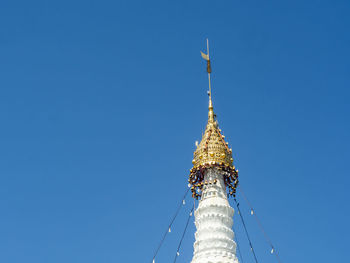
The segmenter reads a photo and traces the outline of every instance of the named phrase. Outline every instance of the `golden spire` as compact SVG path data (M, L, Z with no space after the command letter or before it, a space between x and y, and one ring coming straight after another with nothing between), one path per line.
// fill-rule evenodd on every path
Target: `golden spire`
M209 85L209 103L208 122L204 133L202 139L194 153L194 158L192 162L194 166L191 170L189 181L192 186L192 192L194 197L198 198L200 195L201 185L203 185L202 181L204 177L203 173L205 169L215 167L224 171L224 180L229 190L229 194L235 195L236 189L238 182L238 174L233 164L232 151L229 147L222 134L215 119L215 115L213 109L210 73L211 75L211 68L209 54L209 44L207 38L207 54L201 53L202 57L207 61L207 69Z

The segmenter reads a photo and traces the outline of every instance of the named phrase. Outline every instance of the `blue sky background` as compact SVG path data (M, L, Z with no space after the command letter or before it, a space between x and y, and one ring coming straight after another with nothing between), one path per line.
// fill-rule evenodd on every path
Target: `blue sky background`
M248 1L4 1L0 2L0 261L5 263L150 262L154 251L187 186L187 179L196 140L200 140L207 118L207 75L199 51L205 49L205 38L210 38L213 69L213 84L214 108L223 131L233 150L236 166L239 170L241 185L276 247L283 262L347 262L350 230L349 193L349 141L350 1ZM192 202L189 197L155 262L172 262ZM238 194L259 262L276 262L240 194ZM192 220L177 262L191 262L194 229ZM235 216L235 227L245 263L253 261L239 218Z

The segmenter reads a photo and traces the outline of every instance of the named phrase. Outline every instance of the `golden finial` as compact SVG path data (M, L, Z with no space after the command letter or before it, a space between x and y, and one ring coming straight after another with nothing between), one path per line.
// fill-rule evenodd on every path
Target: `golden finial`
M189 182L193 185L192 191L197 195L198 189L198 183L202 182L204 177L203 172L206 168L216 167L224 172L224 178L228 186L235 190L237 186L230 183L232 180L226 178L232 178L233 180L238 182L238 172L233 164L232 151L228 146L218 126L214 117L215 115L213 110L212 95L210 73L211 75L211 69L209 53L209 42L207 38L207 54L201 52L202 57L207 61L207 69L209 85L209 103L208 122L204 133L201 142L196 144L197 148L194 153L193 166L191 170Z

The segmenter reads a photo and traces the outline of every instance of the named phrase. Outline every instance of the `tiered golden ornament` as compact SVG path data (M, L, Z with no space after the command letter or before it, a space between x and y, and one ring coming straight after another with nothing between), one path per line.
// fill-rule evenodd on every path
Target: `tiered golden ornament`
M220 170L221 170L224 176L224 182L228 189L228 194L235 197L236 190L238 183L238 172L233 164L232 151L229 147L222 134L215 119L211 98L210 97L209 107L208 121L205 132L200 143L194 153L194 158L192 162L194 166L190 171L189 182L191 185L192 196L197 199L201 196L201 192L204 185L209 184L216 183L216 180L212 182L208 182L204 181L204 173L206 169L215 167Z

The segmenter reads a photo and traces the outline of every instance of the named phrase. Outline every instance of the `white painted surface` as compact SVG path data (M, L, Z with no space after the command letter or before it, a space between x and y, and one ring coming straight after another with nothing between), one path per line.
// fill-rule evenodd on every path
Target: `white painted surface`
M197 230L195 234L194 253L192 263L238 263L238 260L236 256L236 244L234 241L234 234L232 230L233 222L233 215L234 211L227 200L226 189L224 184L223 177L220 172L214 168L207 170L203 181L212 182L216 179L217 183L208 184L207 186L204 186L202 196L198 206L195 212L195 223Z

